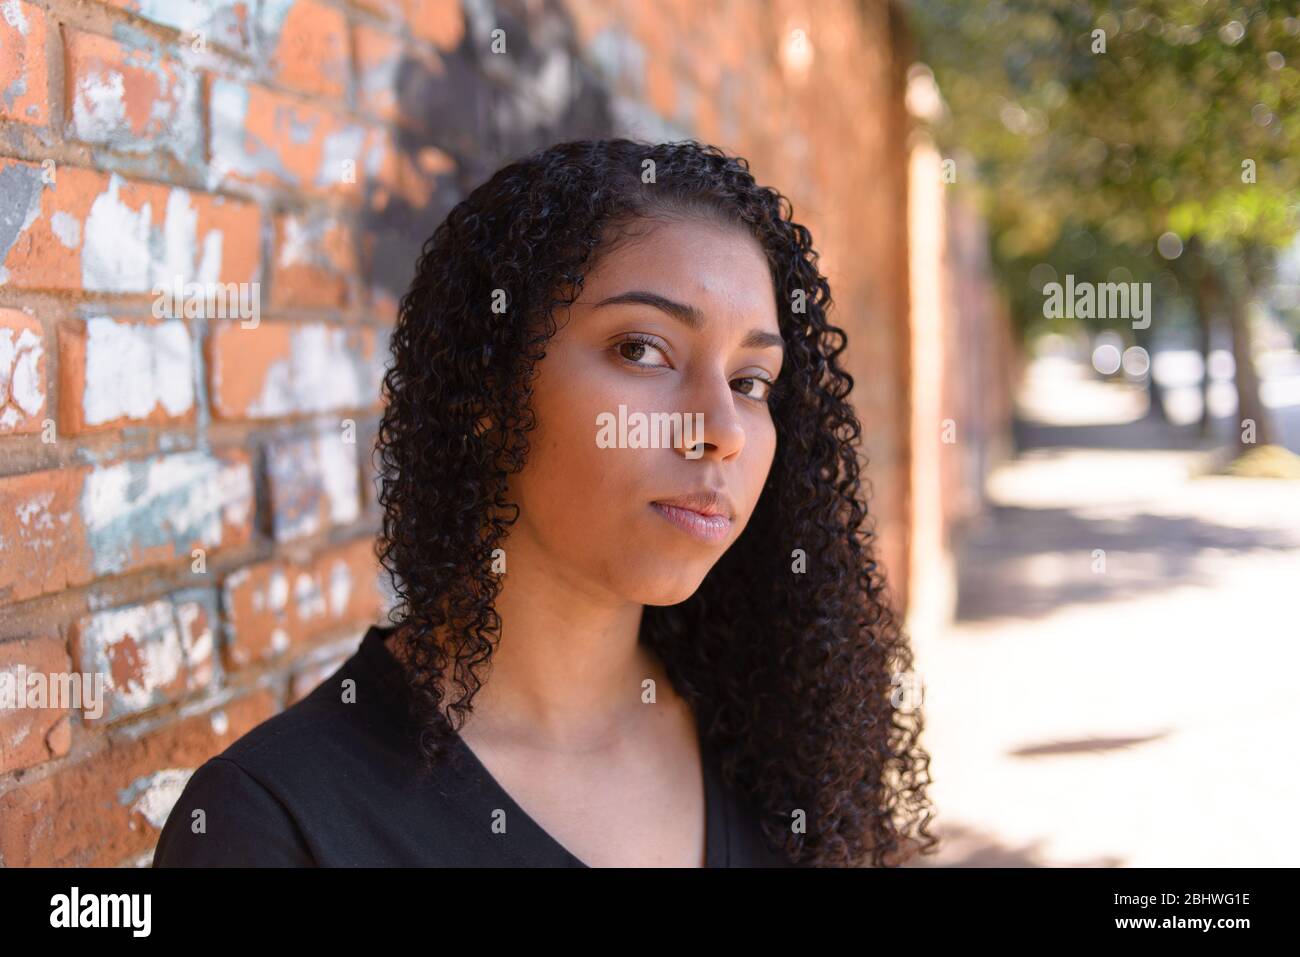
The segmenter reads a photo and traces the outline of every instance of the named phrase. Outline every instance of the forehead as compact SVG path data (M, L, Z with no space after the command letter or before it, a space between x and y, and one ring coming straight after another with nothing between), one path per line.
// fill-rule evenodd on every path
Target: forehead
M582 301L592 302L632 289L643 289L694 305L706 312L719 311L742 314L753 320L767 319L776 326L775 290L767 259L758 241L743 228L694 220L638 221L630 233L602 256L585 280Z

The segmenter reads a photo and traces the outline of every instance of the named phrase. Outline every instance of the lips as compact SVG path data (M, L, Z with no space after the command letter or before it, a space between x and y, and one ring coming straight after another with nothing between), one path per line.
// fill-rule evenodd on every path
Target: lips
M652 504L666 505L693 512L706 517L721 516L729 520L733 519L735 512L734 505L720 490L710 489L703 489L691 493L655 500Z
M730 534L735 512L732 502L719 490L705 489L696 492L655 501L650 504L659 514L681 530L704 542L715 543L723 540Z

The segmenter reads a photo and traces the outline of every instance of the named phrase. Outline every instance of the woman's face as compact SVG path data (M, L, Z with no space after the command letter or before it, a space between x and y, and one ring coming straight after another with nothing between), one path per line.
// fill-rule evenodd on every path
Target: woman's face
M558 328L538 366L533 405L537 422L525 467L510 483L521 513L505 544L508 561L543 561L557 575L600 602L666 605L686 600L744 528L755 507L775 455L776 433L766 398L783 365L774 289L768 265L757 241L738 229L692 221L637 223L638 236L617 245L587 274L582 294L566 314L556 315ZM702 492L716 492L714 509L692 501L675 508L654 504ZM722 517L702 518L699 509L722 512Z

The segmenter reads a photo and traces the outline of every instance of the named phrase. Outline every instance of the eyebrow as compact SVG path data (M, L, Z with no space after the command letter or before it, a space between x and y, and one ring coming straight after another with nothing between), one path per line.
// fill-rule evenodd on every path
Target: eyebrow
M633 290L608 297L597 303L594 308L620 304L637 304L650 306L661 310L693 331L697 331L705 325L705 315L697 308L689 304L681 303L652 292L637 290ZM750 331L741 342L743 348L778 348L784 351L784 342L780 335L756 329Z

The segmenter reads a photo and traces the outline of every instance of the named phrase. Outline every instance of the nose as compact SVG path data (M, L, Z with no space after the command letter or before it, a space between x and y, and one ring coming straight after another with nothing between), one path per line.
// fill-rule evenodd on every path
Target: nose
M679 451L685 458L698 460L708 458L724 461L737 455L743 448L745 441L744 427L737 410L735 394L725 376L709 374L706 379L689 390L688 400L684 408L686 422Z

